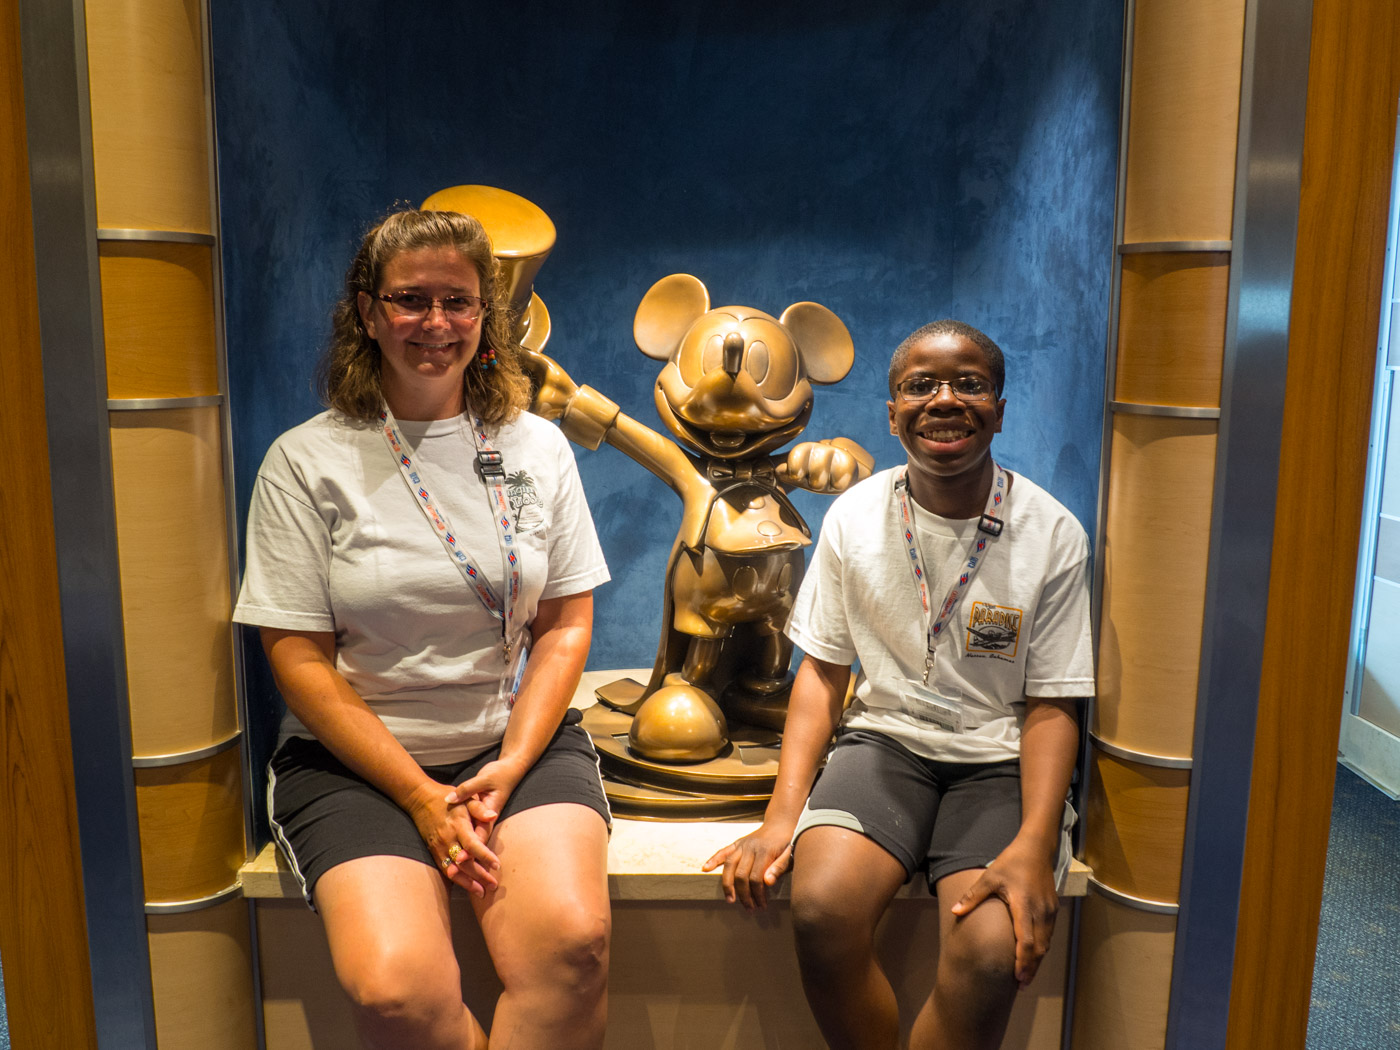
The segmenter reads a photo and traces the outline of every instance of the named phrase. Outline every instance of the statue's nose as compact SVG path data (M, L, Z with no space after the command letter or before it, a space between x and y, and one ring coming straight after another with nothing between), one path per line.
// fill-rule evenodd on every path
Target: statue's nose
M736 377L741 368L744 348L746 344L742 334L735 331L726 335L723 345L723 370L732 379Z

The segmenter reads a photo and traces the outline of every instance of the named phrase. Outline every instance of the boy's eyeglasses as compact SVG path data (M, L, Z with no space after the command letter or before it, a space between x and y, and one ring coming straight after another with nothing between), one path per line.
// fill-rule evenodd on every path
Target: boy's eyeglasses
M980 376L968 375L945 380L927 376L917 376L906 379L897 385L896 392L898 399L908 403L924 403L937 397L942 387L946 384L955 397L964 402L979 402L994 399L995 389L992 382Z

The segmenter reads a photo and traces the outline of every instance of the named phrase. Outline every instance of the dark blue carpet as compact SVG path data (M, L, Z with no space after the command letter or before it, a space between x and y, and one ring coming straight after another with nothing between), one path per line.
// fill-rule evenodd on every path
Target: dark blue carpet
M0 971L0 1050L10 1050L10 1042L3 986L3 973Z
M1338 766L1307 1038L1307 1050L1394 1050L1400 1046L1400 805L1347 769Z

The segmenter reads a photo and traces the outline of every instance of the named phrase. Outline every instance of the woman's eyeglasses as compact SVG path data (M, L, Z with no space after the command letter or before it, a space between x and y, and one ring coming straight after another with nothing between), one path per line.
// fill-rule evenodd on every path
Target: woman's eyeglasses
M484 309L485 301L478 296L464 295L455 295L436 297L406 291L389 293L370 293L371 297L386 304L393 315L406 318L419 319L425 318L435 306L440 306L447 317L454 320L477 320Z

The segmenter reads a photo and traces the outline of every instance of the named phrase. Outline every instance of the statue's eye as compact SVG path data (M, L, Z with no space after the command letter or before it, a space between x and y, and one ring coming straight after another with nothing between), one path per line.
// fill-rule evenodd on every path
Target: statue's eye
M687 387L693 388L700 380L708 369L706 362L719 351L716 349L718 337L712 336L708 340L698 341L691 339L684 341L676 357L676 364L681 378Z
M762 395L771 400L781 399L789 395L792 391L797 379L797 355L787 344L771 351L766 344L756 343L755 346L763 346L765 366L763 375L752 369Z
M763 341L755 340L750 344L747 355L747 370L754 382L761 384L767 375L769 370L770 357L767 345Z
M723 366L723 336L716 334L710 337L705 344L701 360L701 376Z

